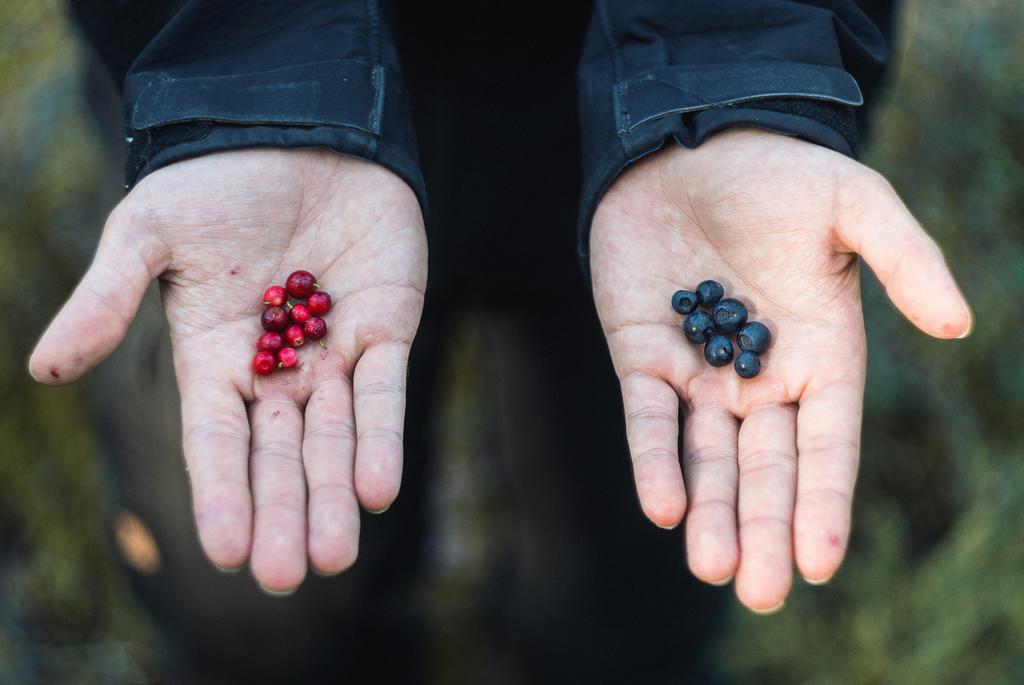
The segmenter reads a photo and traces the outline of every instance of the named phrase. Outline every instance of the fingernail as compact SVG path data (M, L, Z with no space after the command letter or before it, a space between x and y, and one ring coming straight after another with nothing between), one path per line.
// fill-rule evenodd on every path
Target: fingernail
M972 310L969 304L965 302L965 306L968 316L969 321L968 325L964 331L957 339L963 339L967 337L972 333L974 328L975 318Z
M656 523L654 525L659 528L663 530L672 530L676 529L679 525L678 521L677 523L670 525L663 525Z
M242 566L232 568L224 567L220 566L215 563L211 562L215 569L221 573L230 575L237 574L242 568Z
M832 579L833 575L830 575L820 579L811 579L803 576L804 581L809 584L815 586L819 586L828 583Z
M327 570L316 567L310 559L309 569L317 576L323 578L331 578L342 574L350 570L355 564L358 558L358 552L349 559L342 560L342 563Z
M279 591L272 590L259 583L258 584L259 589L265 594L272 597L279 598L287 597L295 593L297 588L293 588L289 590Z
M752 612L759 615L769 615L774 614L780 611L785 605L785 599L773 607L766 609L762 610L756 609L751 609Z
M735 573L730 575L720 580L714 581L708 581L710 585L717 586L723 586L729 584L734 578Z
M379 515L384 513L390 509L391 503L383 508L378 510L373 510L367 509L366 511L371 514L375 515Z
M331 578L340 575L343 571L326 572L319 570L314 567L310 567L313 574L319 577L324 578Z

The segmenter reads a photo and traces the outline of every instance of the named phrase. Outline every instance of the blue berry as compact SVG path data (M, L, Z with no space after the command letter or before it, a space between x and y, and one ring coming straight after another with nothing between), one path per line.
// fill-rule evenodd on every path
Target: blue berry
M746 322L748 313L746 307L738 300L731 298L726 298L717 303L713 308L712 317L717 331L723 333L733 333L739 330Z
M734 368L736 372L741 378L750 379L758 375L761 369L761 364L758 356L754 352L747 350L740 353L736 358L734 364Z
M696 293L684 290L680 290L675 293L672 298L672 307L678 314L690 314L698 307L698 297Z
M724 295L724 287L716 281L711 280L707 280L700 283L697 287L696 292L700 303L709 306L713 305L721 300Z
M733 358L734 351L732 343L727 337L720 335L714 335L708 341L705 346L704 353L705 358L710 365L714 367L721 367L729 363Z
M711 316L706 312L702 310L697 310L688 315L684 321L682 326L684 334L689 341L696 344L705 343L712 334L714 326Z
M764 324L754 321L749 322L740 329L737 335L737 342L741 351L749 351L755 354L760 354L768 349L771 339L771 335L769 330Z

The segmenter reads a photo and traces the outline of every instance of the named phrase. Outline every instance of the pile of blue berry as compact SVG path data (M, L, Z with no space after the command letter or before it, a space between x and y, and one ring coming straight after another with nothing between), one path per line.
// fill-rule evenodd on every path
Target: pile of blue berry
M695 292L680 290L673 295L671 303L675 311L686 316L682 326L683 332L687 339L696 344L704 344L704 357L712 367L721 367L733 360L735 372L742 378L748 379L756 377L761 369L760 355L766 351L770 344L771 334L764 324L754 321L747 322L748 312L743 303L733 298L724 298L724 287L714 280L705 280L698 285ZM741 353L734 359L734 348L730 337L734 333Z

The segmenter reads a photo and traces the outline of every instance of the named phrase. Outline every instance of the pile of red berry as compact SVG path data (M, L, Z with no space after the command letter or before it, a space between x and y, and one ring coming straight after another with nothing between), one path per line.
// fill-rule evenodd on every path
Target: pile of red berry
M327 335L327 324L322 317L330 311L332 303L330 295L320 289L314 275L307 271L299 270L288 275L285 287L274 285L268 287L264 294L265 309L261 317L261 325L267 332L260 336L256 344L258 350L252 362L254 371L260 375L270 375L275 368L294 368L298 362L296 349L309 340L316 340L324 348L323 338Z

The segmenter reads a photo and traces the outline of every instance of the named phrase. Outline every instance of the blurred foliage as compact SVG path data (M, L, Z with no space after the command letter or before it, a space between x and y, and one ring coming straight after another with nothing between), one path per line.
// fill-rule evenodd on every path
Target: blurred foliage
M965 341L938 342L915 332L886 301L883 290L869 276L864 289L870 351L862 462L850 555L837 577L822 589L798 584L783 613L759 618L737 609L714 657L731 682L757 684L1024 683L1024 544L1024 360L1019 343L1023 329L1016 308L1024 291L1024 100L1024 4L1018 0L950 1L917 0L904 3L886 101L879 112L865 161L885 174L942 247L976 312L976 331Z
M146 631L140 615L134 608L104 528L107 494L82 386L50 390L30 382L25 363L33 342L71 287L95 238L95 231L80 228L95 223L96 191L101 174L109 172L81 92L83 57L69 28L63 3L0 1L0 169L0 207L4 207L0 241L0 301L7 323L7 334L0 337L0 561L0 683L144 683Z
M784 612L771 617L756 617L735 606L711 660L727 681L744 684L1024 683L1024 594L1019 585L1024 555L1024 365L1016 307L1024 290L1024 108L1024 4L1017 0L914 0L904 4L895 65L866 160L887 175L944 249L976 310L977 329L968 340L943 344L915 333L888 304L878 284L867 278L865 297L871 351L862 468L850 557L830 585L815 589L798 583ZM123 683L148 681L150 633L122 577L106 530L108 494L82 386L44 390L31 384L23 366L33 341L80 273L110 197L99 197L118 167L105 153L83 96L83 58L59 2L0 0L0 208L0 301L11 333L0 337L0 671L2 683ZM431 585L435 601L450 609L452 631L469 624L470 600L459 593L482 583L472 559L487 545L485 531L473 528L437 562L456 570ZM454 403L439 418L458 464L474 463L473 412ZM441 517L466 520L463 472L454 466L441 480L453 486L440 503ZM451 660L441 640L437 660Z

